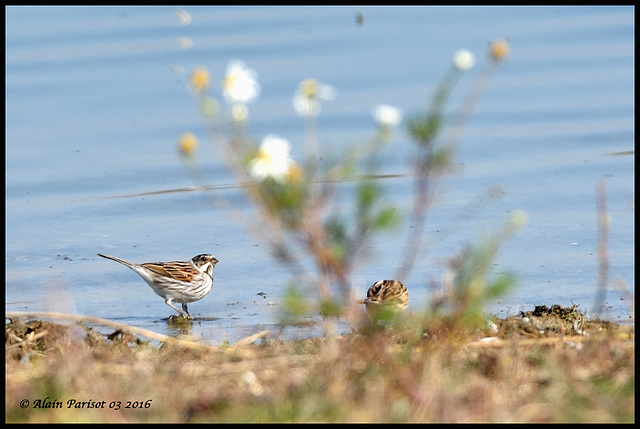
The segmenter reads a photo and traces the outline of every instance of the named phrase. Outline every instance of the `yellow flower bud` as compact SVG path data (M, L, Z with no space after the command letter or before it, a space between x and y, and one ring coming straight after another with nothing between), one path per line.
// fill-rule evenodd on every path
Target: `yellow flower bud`
M210 76L209 72L206 68L202 67L197 67L193 72L191 76L191 85L196 91L200 91L204 90L208 88L210 83Z
M189 132L184 132L180 137L178 142L180 150L182 154L188 156L193 154L197 148L198 141L195 135Z
M489 43L489 54L493 60L497 62L505 60L509 56L510 52L510 47L509 42L505 39L497 39Z

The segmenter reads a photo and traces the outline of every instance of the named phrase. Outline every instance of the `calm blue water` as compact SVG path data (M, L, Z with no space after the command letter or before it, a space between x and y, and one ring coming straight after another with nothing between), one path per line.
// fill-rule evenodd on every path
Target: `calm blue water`
M458 169L440 185L437 204L429 214L425 238L438 241L407 280L414 309L428 300L427 281L440 279L444 262L463 245L497 229L514 209L526 211L529 224L503 248L494 272L512 271L520 278L517 288L487 309L504 316L540 304L579 304L593 315L598 271L597 251L596 182L605 180L611 224L609 240L610 282L634 289L634 9L630 7L278 7L186 7L191 21L181 26L176 9L169 7L6 7L6 311L63 311L102 317L171 334L164 319L172 312L133 271L96 256L99 251L137 262L184 260L204 251L218 256L213 293L189 308L196 317L215 319L196 321L191 333L211 341L232 341L278 322L279 299L290 274L270 259L267 247L245 231L235 215L211 203L211 198L197 192L161 192L195 185L177 153L176 140L186 130L199 136L201 161L214 192L236 203L247 221L251 219L246 203L206 138L187 80L194 66L208 66L215 82L222 80L228 61L237 57L257 71L262 93L250 107L250 132L258 139L273 132L292 141L295 156L302 154L303 121L294 114L291 99L299 81L311 77L337 88L337 98L324 104L318 122L321 150L329 152L370 137L374 131L370 110L377 103L395 104L408 115L423 108L458 48L470 49L481 64L489 40L508 37L513 52L490 81L458 145ZM392 275L400 263L404 233L383 235L374 245L372 257L353 277L354 288L363 294L372 282ZM384 173L409 174L413 145L401 129L385 155ZM489 199L472 219L446 234L452 219L472 200L497 184L505 191L499 199ZM631 321L631 301L609 287L603 316L615 321ZM409 176L383 181L396 206L408 210L412 197ZM452 96L451 107L458 106L481 67L476 67L463 76Z

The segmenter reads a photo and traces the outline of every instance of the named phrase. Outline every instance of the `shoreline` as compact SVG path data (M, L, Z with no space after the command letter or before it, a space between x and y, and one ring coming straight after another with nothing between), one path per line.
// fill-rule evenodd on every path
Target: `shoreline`
M187 338L165 340L159 347L118 326L107 336L79 322L68 325L14 317L5 327L6 363L6 422L456 422L635 422L635 327L585 317L574 308L538 306L531 311L501 319L494 318L487 326L472 328L444 318L420 319L412 315L389 326L364 327L350 333L298 340L279 340L264 331L233 345L207 346Z

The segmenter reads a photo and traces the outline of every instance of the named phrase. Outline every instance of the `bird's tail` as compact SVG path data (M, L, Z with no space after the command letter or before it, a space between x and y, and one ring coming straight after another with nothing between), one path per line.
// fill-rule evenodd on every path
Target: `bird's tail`
M127 261L117 257L103 254L102 253L98 253L97 255L107 259L110 259L131 268L133 265L133 264Z

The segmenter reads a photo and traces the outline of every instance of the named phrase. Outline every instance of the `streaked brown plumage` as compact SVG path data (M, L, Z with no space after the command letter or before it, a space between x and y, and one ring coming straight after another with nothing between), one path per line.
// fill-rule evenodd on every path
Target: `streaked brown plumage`
M376 317L382 310L397 313L405 311L408 306L409 297L408 290L402 282L395 280L381 280L374 283L367 291L367 298L359 302L365 305L368 313L372 316Z
M188 318L192 318L188 310L187 304L201 299L211 291L213 283L213 270L218 261L214 256L207 254L198 255L186 262L158 262L138 264L129 262L114 256L97 253L101 257L113 260L126 266L140 275L156 294L165 299L165 303L184 317L186 316L171 303L173 302L182 303L182 308Z

